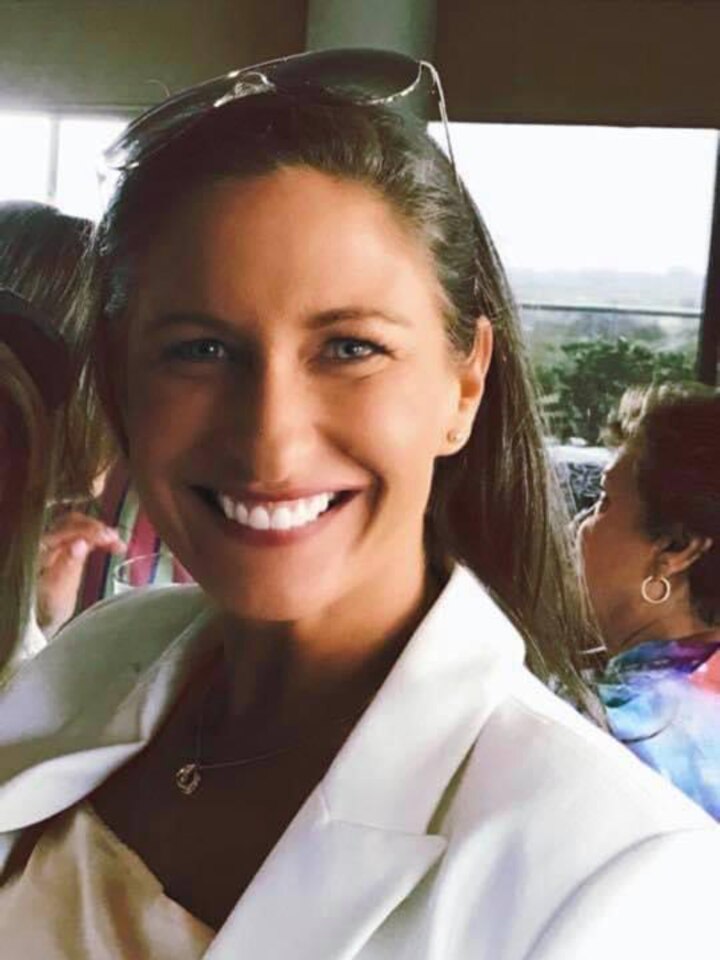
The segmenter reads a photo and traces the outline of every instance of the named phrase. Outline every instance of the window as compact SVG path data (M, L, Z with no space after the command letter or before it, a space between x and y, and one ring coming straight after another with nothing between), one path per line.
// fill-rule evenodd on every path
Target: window
M117 118L61 118L58 133L57 174L54 201L59 208L70 214L87 217L94 220L99 218L106 200L98 175L102 151L115 139L127 122Z
M97 172L102 150L116 137L128 121L125 117L63 116L39 114L0 113L0 141L4 145L0 155L0 200L24 199L48 202L71 214L97 219L102 212L104 201Z
M718 136L716 131L525 125L451 124L451 135L460 172L489 226L519 302L525 339L543 391L552 434L561 439L595 444L607 411L630 382L692 378L708 256ZM444 145L442 127L433 123L433 135Z
M51 126L50 117L30 114L0 114L0 142L2 146L0 153L0 200L25 199L40 201L47 199L49 186Z
M628 383L659 379L679 379L692 377L707 262L718 135L716 131L478 124L451 124L451 133L459 169L490 227L519 302L526 341L543 393L550 430L558 439L595 443L608 410ZM98 173L101 151L123 130L127 117L0 113L0 199L45 199L69 213L98 219L105 203ZM431 131L444 143L442 127L434 123Z

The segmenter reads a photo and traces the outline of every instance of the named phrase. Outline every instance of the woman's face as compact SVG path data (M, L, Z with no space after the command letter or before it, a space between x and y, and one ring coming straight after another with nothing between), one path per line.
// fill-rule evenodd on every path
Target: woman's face
M578 534L586 579L592 603L602 630L609 644L626 637L641 627L651 608L642 600L640 591L643 580L657 572L655 568L658 553L657 544L644 533L642 507L634 476L634 457L622 450L603 476L603 492L592 513L579 525Z
M175 208L141 264L128 335L127 428L133 474L153 521L180 559L220 605L242 617L294 621L350 597L365 597L374 583L386 585L422 563L423 520L436 456L456 452L447 431L468 426L480 396L487 356L472 367L453 357L444 333L439 286L427 252L384 202L366 187L305 169L284 169L261 179L220 181L201 187Z

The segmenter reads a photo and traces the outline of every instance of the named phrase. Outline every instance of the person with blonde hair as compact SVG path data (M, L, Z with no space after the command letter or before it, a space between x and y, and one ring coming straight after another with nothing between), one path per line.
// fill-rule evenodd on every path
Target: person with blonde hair
M0 531L0 673L12 660L37 651L44 644L32 617L33 589L37 554L49 492L52 488L56 465L52 452L52 432L59 405L64 401L70 386L70 364L66 345L48 323L20 298L0 289Z
M46 318L47 322L61 333L70 350L72 363L79 335L78 314L82 265L92 231L92 222L63 213L49 204L23 200L0 201L0 286L21 296ZM64 450L59 453L58 497L69 499L87 497L98 471L110 461L113 451L108 430L98 411L87 405L94 402L91 397L81 395L77 389L84 372L74 366L72 391L61 411L64 424L60 432Z
M440 81L431 65L385 51L329 50L247 68L185 92L135 121L107 157L123 174L96 239L87 318L98 384L150 519L199 585L138 591L96 606L71 623L0 697L0 940L8 955L63 960L108 956L162 960L558 960L640 956L714 958L714 906L720 875L720 835L711 819L548 689L544 679L590 701L578 668L596 638L584 615L509 292L491 240L453 165L420 125L391 106L432 78L442 107Z
M85 375L78 357L77 309L82 265L92 226L89 221L61 213L52 206L28 201L0 202L0 285L23 298L24 304L6 295L7 316L4 321L8 339L5 345L3 367L3 392L6 399L5 417L14 424L9 436L14 438L9 499L4 502L3 546L6 575L2 580L3 644L6 657L14 643L13 632L27 622L30 628L16 652L17 656L38 650L73 613L87 557L92 550L122 551L117 533L76 507L92 498L94 483L114 456L109 430L91 391L81 390ZM66 389L49 410L41 401L40 393L62 376ZM25 345L22 358L12 352L21 343ZM13 458L27 455L31 459L18 464ZM60 354L56 370L49 359ZM53 329L59 333L48 346Z

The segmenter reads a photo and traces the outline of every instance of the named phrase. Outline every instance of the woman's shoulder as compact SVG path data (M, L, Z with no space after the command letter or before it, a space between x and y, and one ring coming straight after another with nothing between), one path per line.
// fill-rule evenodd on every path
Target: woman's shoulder
M630 811L637 811L637 822L668 822L675 816L681 822L698 816L703 822L708 818L655 772L649 770L624 746L555 693L524 666L514 651L514 661L503 682L503 695L498 697L471 754L467 771L477 768L477 789L484 799L495 797L499 805L518 795L526 795L533 804L566 809L574 803L594 816L617 809L619 817L627 822ZM481 585L465 569L459 569L456 583L463 588L463 604L458 607L466 620L470 614L484 625L483 642L493 648L496 660L508 660L508 648L518 644L514 629Z
M671 960L683 956L699 960L714 960L717 956L716 920L716 893L720 877L720 831L687 830L649 837L621 852L590 875L563 900L546 923L528 955L528 960L555 960L559 958L581 956L587 960L604 960L609 957L651 957L655 960Z
M112 661L134 659L138 664L151 661L183 631L209 608L209 603L203 592L195 585L173 587L142 588L102 601L90 607L67 625L42 653L38 663L71 662L78 656L98 662L108 658Z
M443 806L437 828L448 840L443 866L445 884L458 888L472 876L473 895L469 900L483 920L468 919L474 944L484 937L508 944L508 955L536 958L627 956L622 930L631 938L633 956L644 945L661 946L665 935L676 945L681 916L696 925L706 921L701 905L708 903L703 877L720 883L720 832L712 819L663 778L639 762L635 756L553 694L525 670L487 720ZM663 914L664 935L648 930L631 905L639 897L645 921L652 912L648 898L664 908L675 899L676 915ZM512 930L493 914L481 913L479 903L515 903L516 927ZM596 940L614 948L605 953L595 950ZM613 923L602 922L613 911ZM672 956L650 951L647 956Z
M517 675L512 688L487 721L469 759L462 786L468 791L467 807L479 813L493 811L509 816L519 844L544 843L549 829L561 830L568 843L581 845L587 855L598 863L649 837L688 830L718 830L712 818L663 777L638 760L630 751L555 695L525 669Z
M0 717L24 714L26 705L32 700L40 713L52 713L56 719L68 716L97 694L107 697L111 688L121 697L121 687L130 689L178 640L196 634L211 608L205 594L196 586L172 586L165 588L141 589L97 603L66 625L37 656L23 663L0 694Z
M208 600L201 588L194 584L172 584L165 586L153 586L137 588L100 601L92 605L68 623L58 634L58 638L99 625L107 626L115 623L128 622L141 617L150 617L152 622L175 621L182 620L188 613L197 612L208 605Z
M447 623L462 633L469 618L482 623L482 642L492 655L482 667L487 674L499 662L508 664L493 697L493 709L489 712L466 765L461 782L468 795L467 811L522 809L518 832L532 828L535 813L552 818L557 810L573 811L574 822L590 829L602 819L611 830L613 818L641 836L655 825L659 831L693 823L712 824L712 820L654 771L648 770L628 749L554 693L522 664L515 630L479 583L465 570L458 569L454 581L459 600L454 610L459 617L448 616ZM524 806L516 805L517 798L522 796Z

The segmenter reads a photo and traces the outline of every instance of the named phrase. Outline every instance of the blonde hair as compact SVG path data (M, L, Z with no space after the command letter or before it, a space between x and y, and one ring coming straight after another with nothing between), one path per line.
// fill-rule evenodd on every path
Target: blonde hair
M58 414L49 414L33 380L15 354L0 341L0 420L8 431L2 446L2 465L0 469L0 557L0 672L14 652L27 624L31 607L38 549L44 522L46 503L55 478L57 456L53 439Z
M7 201L0 203L0 285L22 296L48 317L67 342L75 365L74 390L55 418L54 446L58 446L55 484L51 492L52 497L61 500L82 500L91 496L93 480L108 467L117 455L117 449L84 367L82 347L83 331L79 318L83 265L92 231L92 224L89 220L64 214L50 205L26 201Z

